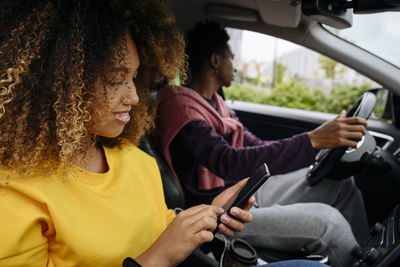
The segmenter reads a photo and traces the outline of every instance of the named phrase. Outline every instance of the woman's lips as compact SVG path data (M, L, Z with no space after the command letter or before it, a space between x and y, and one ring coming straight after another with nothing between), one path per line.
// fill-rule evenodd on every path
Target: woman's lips
M117 113L113 113L113 118L123 123L128 123L130 121L130 117L129 112L115 112Z

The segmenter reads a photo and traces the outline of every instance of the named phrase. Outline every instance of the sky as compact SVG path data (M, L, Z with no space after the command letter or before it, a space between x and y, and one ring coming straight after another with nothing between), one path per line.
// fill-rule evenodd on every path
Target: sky
M242 48L247 48L242 50L242 61L249 61L253 60L260 61L272 61L274 57L274 50L276 45L277 58L281 55L297 49L298 47L297 45L287 41L273 37L267 36L263 34L253 32L245 31L243 34Z
M353 41L360 46L376 54L400 67L400 31L398 27L400 26L400 12L384 12L384 13L361 15L353 15L353 27L340 31L339 35L348 40Z

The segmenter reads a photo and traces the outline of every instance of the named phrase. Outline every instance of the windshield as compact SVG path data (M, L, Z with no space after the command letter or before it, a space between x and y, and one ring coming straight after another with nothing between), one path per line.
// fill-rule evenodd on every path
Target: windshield
M386 12L384 13L361 15L354 14L353 19L353 25L351 28L340 30L334 29L324 25L326 29L344 39L378 56L396 66L400 69L400 49L398 49L400 42L400 30L397 28L400 24L400 12Z

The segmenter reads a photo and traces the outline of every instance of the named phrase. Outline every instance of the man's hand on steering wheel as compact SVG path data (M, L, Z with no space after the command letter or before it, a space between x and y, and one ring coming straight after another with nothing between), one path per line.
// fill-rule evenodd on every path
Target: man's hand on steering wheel
M312 131L308 132L309 137L313 148L317 149L328 148L333 148L342 146L353 147L353 148L357 147L357 142L361 140L366 131L367 122L363 119L358 117L346 117L346 111L344 110L334 119L326 122L317 128Z
M358 141L363 140L363 135L369 136L365 128L367 125L366 121L373 111L376 101L376 95L372 92L366 91L349 112L350 117L346 117L346 112L342 111L339 116L332 120L325 123L314 130L308 133L313 147L321 150L316 155L314 164L310 165L309 171L306 175L307 179L309 185L313 186L317 184L325 178L329 177L329 174L335 167L345 153L349 155L357 155L360 159L365 152L371 152L376 146L375 140L369 138L369 142L361 142L357 145ZM356 149L348 151L346 147L352 147ZM342 177L347 178L348 176Z

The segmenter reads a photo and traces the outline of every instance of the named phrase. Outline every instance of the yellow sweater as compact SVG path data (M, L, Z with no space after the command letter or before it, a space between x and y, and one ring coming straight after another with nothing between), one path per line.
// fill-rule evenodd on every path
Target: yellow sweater
M122 261L127 257L135 258L148 248L174 218L174 212L166 208L160 175L155 160L134 146L128 146L122 150L104 148L110 171L103 174L91 173L78 168L65 179L56 176L48 177L35 177L27 180L17 177L10 177L8 185L0 190L0 266L122 266ZM4 180L9 173L0 170L0 180Z

